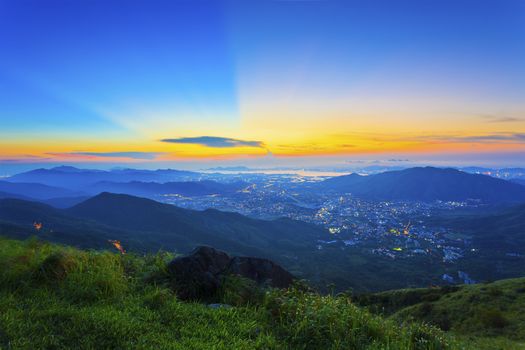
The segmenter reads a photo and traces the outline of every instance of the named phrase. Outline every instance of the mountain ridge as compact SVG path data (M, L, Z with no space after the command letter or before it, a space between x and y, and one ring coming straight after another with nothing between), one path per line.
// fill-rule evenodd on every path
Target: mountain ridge
M355 174L340 176L325 180L317 184L315 188L340 192L347 192L363 198L381 200L409 200L432 201L438 200L451 201L480 200L485 203L516 202L525 202L525 188L517 184L504 180L484 175L467 173L451 168L418 167L365 176Z

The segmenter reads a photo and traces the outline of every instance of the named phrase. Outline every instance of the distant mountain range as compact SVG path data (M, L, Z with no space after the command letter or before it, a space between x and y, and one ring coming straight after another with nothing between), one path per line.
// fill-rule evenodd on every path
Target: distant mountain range
M12 182L37 183L64 188L78 190L99 182L129 182L133 181L152 182L160 182L198 180L201 175L194 172L168 169L150 170L124 169L119 169L107 171L87 169L80 169L68 166L61 166L49 169L38 169L22 173L9 177L7 181Z
M48 185L40 183L29 183L0 181L0 192L3 192L4 197L38 200L48 200L53 198L66 197L76 197L84 195L86 193Z
M150 198L156 198L160 196L169 194L187 196L218 195L225 195L232 194L248 186L246 182L238 181L224 183L208 180L202 180L200 173L174 170L159 170L153 171L128 169L107 171L78 169L73 167L62 166L50 169L39 169L15 175L5 180L0 182L0 198L15 198L46 203L59 208L63 208L74 205L91 196L104 192L118 193ZM173 179L180 179L192 181L169 181Z
M453 169L445 169L429 167L420 167L365 176L353 174L331 178L314 185L314 189L319 189L345 193L350 193L362 198L378 200L408 200L431 201L439 200L448 201L480 200L485 203L518 202L525 202L525 187L518 184L484 175L467 173Z

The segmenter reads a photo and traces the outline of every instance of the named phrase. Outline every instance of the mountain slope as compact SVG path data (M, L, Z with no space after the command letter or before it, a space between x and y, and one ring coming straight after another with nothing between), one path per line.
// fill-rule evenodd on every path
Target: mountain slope
M19 199L26 200L30 201L35 199L33 199L22 195L6 192L0 191L0 199Z
M472 234L472 238L474 247L482 249L488 249L494 252L517 252L525 255L525 205L518 205L490 212L476 213L451 212L429 219L427 222L431 224L451 227L459 231Z
M423 168L412 168L399 171L393 171L367 176L361 176L354 174L332 178L319 183L316 187L326 190L351 193L359 197L380 200L409 200L432 201L438 200L449 201L479 200L486 203L515 202L525 202L525 188L515 183L483 175L466 173L453 169L445 169L427 167Z
M524 179L518 178L520 179L511 179L510 181L517 184L524 186L525 186L525 179Z
M161 183L151 182L131 181L133 182L101 182L91 185L85 189L91 193L96 194L103 192L107 192L132 195L136 196L152 198L165 195L199 196L217 194L230 194L240 190L246 187L247 183L243 182L225 183L220 183L213 181L174 182Z
M6 181L0 181L0 192L4 192L21 197L30 198L38 200L46 200L59 197L73 197L81 195L81 193L77 192L67 189L59 187L51 186L39 183L14 183Z
M268 221L249 218L236 213L230 213L213 210L197 211L180 208L146 199L125 195L103 193L65 211L69 214L76 217L88 219L110 226L131 230L163 233L184 238L193 244L206 244L213 245L219 248L224 247L226 240L235 245L245 244L258 249L267 249L274 248L279 251L280 246L300 246L305 242L312 242L323 234L324 230L316 226L293 220L280 220Z
M293 260L301 252L314 250L316 239L327 233L321 228L302 222L285 219L270 221L252 219L239 214L222 212L215 210L197 211L184 209L142 198L125 195L103 193L69 209L61 210L43 204L11 199L0 200L0 220L11 225L9 230L0 226L0 234L8 234L25 238L33 232L44 238L88 248L108 247L107 239L121 240L128 248L139 251L155 251L162 248L182 252L189 251L198 245L210 245L234 254L276 258L281 262ZM35 221L44 223L41 232L35 232L32 226ZM20 229L14 230L12 224Z
M452 331L457 334L479 337L504 337L520 343L507 347L510 349L521 344L525 343L525 316L522 311L525 307L525 278L517 278L476 285L468 285L438 288L422 289L406 289L359 296L353 299L361 306L366 306L372 311L386 315L398 321L415 320L435 325L446 331ZM493 347L493 349L502 349L505 347Z

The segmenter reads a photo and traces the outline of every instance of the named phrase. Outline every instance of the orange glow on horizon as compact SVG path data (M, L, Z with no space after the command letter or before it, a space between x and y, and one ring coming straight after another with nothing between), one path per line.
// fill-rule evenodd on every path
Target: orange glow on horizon
M260 131L253 133L239 130L238 139L259 140L264 144L262 146L220 147L209 147L198 144L179 144L160 142L161 136L150 139L101 141L80 138L74 141L68 139L60 140L4 140L0 141L0 158L5 161L48 162L96 162L107 163L124 162L137 163L157 161L222 160L264 157L282 157L335 156L377 154L394 152L412 154L434 154L438 153L451 154L483 152L488 153L525 151L525 142L518 138L513 139L513 133L495 132L477 132L461 133L457 132L425 133L408 132L402 133L346 132L342 131L319 134L311 132L268 132ZM137 158L122 156L104 156L104 153L127 153L130 149L155 154L149 158Z

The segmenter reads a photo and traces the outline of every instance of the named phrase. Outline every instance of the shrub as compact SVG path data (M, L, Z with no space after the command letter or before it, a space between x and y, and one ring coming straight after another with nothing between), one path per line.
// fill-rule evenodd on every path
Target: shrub
M249 279L234 275L227 275L222 278L217 295L217 301L223 303L237 306L246 305L257 305L261 303L265 293L259 288L255 282Z
M488 289L488 294L492 297L497 297L503 295L503 291L499 288L495 287L492 287Z
M480 311L479 317L484 326L491 328L503 328L508 325L508 321L500 310L493 308L488 309Z
M48 256L41 264L36 274L37 280L48 283L52 283L56 282L61 281L77 266L77 262L74 256L66 252L58 251L60 252L55 252Z
M76 302L92 302L103 299L109 299L121 296L127 291L130 286L122 265L120 256L112 253L104 252L100 253L96 252L91 252L87 253L82 253L77 255L77 264L75 269L69 272L61 285L59 290L63 295Z
M153 287L146 290L143 299L145 306L146 306L152 309L159 309L166 305L170 301L172 301L175 297L171 290L164 288Z

